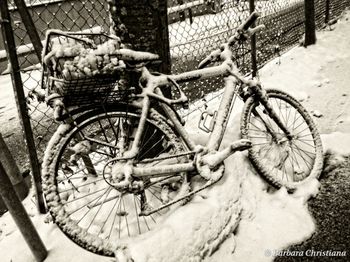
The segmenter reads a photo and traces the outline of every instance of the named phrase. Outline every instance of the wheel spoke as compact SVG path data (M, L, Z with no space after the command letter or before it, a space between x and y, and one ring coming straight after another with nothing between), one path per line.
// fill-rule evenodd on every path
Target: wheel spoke
M119 201L120 199L119 197L117 202L116 200L113 205L108 214L108 215L105 220L100 229L100 230L97 235L99 236L101 233L107 222L114 210L114 209ZM112 223L111 229L113 229L114 223ZM110 235L110 233L107 238L109 239Z
M55 146L51 151L55 154L46 167L50 174L57 178L48 180L47 188L55 188L54 194L61 198L56 209L51 211L54 217L60 216L70 221L72 228L84 230L95 237L111 243L119 239L131 238L153 229L164 214L170 208L161 209L163 196L162 185L168 186L168 183L184 183L183 173L176 173L157 178L144 178L144 189L149 198L143 201L157 212L148 216L139 217L142 204L138 193L120 192L112 185L119 179L112 176L112 169L114 164L124 164L110 160L130 150L135 140L135 132L139 124L140 116L134 113L126 113L115 111L106 111L96 115L89 114L86 118L79 116L81 120L74 122L74 127L63 136L54 136L55 141L51 144ZM135 160L135 165L150 167L164 162L179 163L187 160L191 154L186 151L186 147L179 142L171 128L157 113L152 112L147 119L140 143L139 153ZM62 227L63 231L81 246L86 247L92 251L100 248L83 238L75 239L71 232ZM91 160L91 164L97 172L99 176L91 176L87 174L85 161L81 157L82 153ZM93 146L87 151L79 152L79 145L85 138ZM181 191L177 188L165 196L169 199L173 199ZM136 162L144 158L150 160L143 163ZM53 180L55 184L50 184ZM48 203L52 200L48 199Z
M108 188L106 193L105 193L106 195L103 201L102 200L102 204L99 207L97 211L93 217L91 221L86 230L88 231L91 226L99 213L102 208L103 204L104 204L106 199L107 199L109 194L110 194L111 190L111 188Z
M77 189L80 188L84 187L88 185L94 184L98 182L100 182L104 180L104 178L100 178L102 179L95 180L87 183L85 183L81 185L73 187L79 192ZM64 190L59 190L59 194L67 192L72 190L72 188ZM73 179L75 178L70 178Z
M316 165L316 161L322 160L322 149L316 146L317 142L320 138L318 133L312 123L312 119L295 99L281 91L272 90L268 91L269 103L283 124L293 135L294 139L288 139L284 133L274 121L271 117L263 113L263 105L256 106L256 103L251 99L247 102L244 113L244 117L242 137L248 139L252 142L249 157L259 172L275 185L284 185L288 188L295 188L294 182L306 179L310 174L317 175L316 172L312 172ZM297 174L303 174L302 178Z
M304 141L306 140L299 139L294 142L300 142L304 144L305 145L309 146L313 148L315 148L315 145L314 144L310 144L306 142Z
M124 216L127 229L128 235L130 238L130 232L128 220L127 215L128 217L126 210L125 211L125 206L124 197L122 197L122 203L123 209L123 213L127 214L125 215Z

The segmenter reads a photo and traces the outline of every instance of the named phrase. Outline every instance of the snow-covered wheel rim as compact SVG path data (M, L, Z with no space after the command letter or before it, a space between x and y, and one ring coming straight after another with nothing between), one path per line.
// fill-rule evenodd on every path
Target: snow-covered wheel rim
M81 134L93 136L96 140L104 138L118 148L117 141L124 135L124 143L127 135L131 144L134 126L138 121L139 115L134 113L117 111L112 111L95 115L90 113L87 117L83 116L77 125L71 125L65 124L60 126L50 141L45 153L42 171L44 192L47 204L54 221L67 236L80 246L95 253L113 257L116 248L122 246L132 238L148 232L157 226L168 212L170 208L165 209L147 217L139 217L137 211L140 207L141 195L127 194L122 194L105 181L101 173L103 162L109 159L109 154L115 156L110 147L104 147L100 145L93 145L88 154L98 175L88 174L83 157L72 157L72 147L81 138ZM147 157L152 157L184 151L184 147L172 130L158 113L153 111L147 120L144 139L139 154L147 153ZM175 174L170 177L147 181L149 185L142 193L142 197L146 197L149 208L155 208L164 202L164 191L169 199L173 199L180 190L182 184L185 180L182 174ZM128 128L129 135L110 127L119 125L124 118L123 126ZM154 144L147 144L146 138L156 134L158 138ZM117 135L119 135L119 139L109 140ZM180 159L175 161L183 161L183 155ZM145 165L141 161L138 165ZM137 160L142 160L142 155Z
M241 130L242 138L250 139L252 142L252 147L249 151L248 157L255 168L264 178L274 186L278 188L284 186L289 190L293 190L299 186L314 178L318 178L321 173L323 165L323 156L321 139L315 124L311 117L301 104L294 98L288 94L280 90L268 89L267 93L269 97L269 101L282 121L290 130L294 136L293 141L288 141L283 133L270 117L266 113L262 105L256 102L254 98L250 97L245 104L241 120ZM279 142L275 142L268 129L272 130L277 137ZM259 118L253 114L255 110L259 113Z

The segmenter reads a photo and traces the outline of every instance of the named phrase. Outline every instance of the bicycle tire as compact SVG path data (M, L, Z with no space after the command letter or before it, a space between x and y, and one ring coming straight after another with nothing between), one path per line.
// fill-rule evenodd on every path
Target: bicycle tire
M171 200L182 190L182 186L188 186L184 174L177 174L156 180L148 179L149 187L139 194L121 194L107 182L106 178L101 176L102 165L111 157L107 154L112 154L110 147L98 145L87 154L91 160L97 172L97 176L90 175L82 158L76 159L77 167L68 164L71 159L73 145L81 142L81 134L93 136L95 139L105 137L107 142L116 144L115 134L112 125L130 127L129 132L137 125L140 115L136 112L127 112L117 109L113 109L102 113L90 112L79 117L74 124L62 124L51 139L46 150L42 169L43 187L47 205L54 221L63 232L78 245L92 252L107 256L113 256L117 246L127 242L130 238L147 232L153 229L169 210L162 210L147 217L139 217L137 211L141 205L141 197L146 197L148 205L161 205L164 186L169 187L167 196ZM137 160L141 161L145 158L152 158L159 154L159 149L164 148L162 154L183 152L185 148L161 115L154 110L151 110L147 122L145 133L149 132L161 135L161 144L157 142L157 146L149 145L143 140ZM131 132L128 138L130 146L133 141ZM119 119L128 119L122 123ZM130 210L134 204L135 210ZM123 133L120 129L118 132Z
M292 141L289 141L273 120L269 117L261 104L253 97L248 98L244 106L241 119L241 137L252 140L252 146L249 150L248 157L258 173L264 177L269 183L278 188L285 186L287 190L292 191L302 184L314 178L318 178L321 173L323 165L323 156L321 139L316 126L310 115L302 105L294 98L290 95L280 90L270 89L266 89L269 98L269 102L277 113L284 124L289 128L292 133L293 137ZM270 128L279 141L274 141Z

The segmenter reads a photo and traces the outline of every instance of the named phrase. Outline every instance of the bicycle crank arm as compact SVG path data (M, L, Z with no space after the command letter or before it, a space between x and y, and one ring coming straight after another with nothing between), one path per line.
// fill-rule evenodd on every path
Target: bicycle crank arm
M234 153L238 151L243 151L250 148L251 146L251 141L247 139L242 139L232 143L231 145L221 151L219 151L213 154L209 154L202 157L201 165L208 165L210 169L212 169L221 163L227 158Z

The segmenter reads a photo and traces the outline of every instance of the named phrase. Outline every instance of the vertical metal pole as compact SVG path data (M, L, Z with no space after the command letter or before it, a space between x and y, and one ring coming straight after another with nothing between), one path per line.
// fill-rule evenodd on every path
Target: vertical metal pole
M26 242L30 248L33 254L38 262L44 261L47 256L47 252L46 248L43 243L27 213L25 209L12 186L11 182L5 171L5 169L0 161L0 194L4 202L12 216L15 222L22 234Z
M316 43L316 34L315 15L315 9L314 0L304 0L305 18L305 38L304 45L305 47Z
M2 136L0 132L0 160L10 179L12 184L20 199L24 199L27 195L29 190L26 184L25 183L21 173L17 165Z
M179 13L179 17L180 21L185 21L186 18L185 13L184 11L180 11ZM184 4L183 0L179 0L176 2L180 5L183 5Z
M252 75L254 78L257 74L257 65L256 48L256 38L255 33L252 37L251 35L251 55L252 71ZM249 5L250 13L253 13L255 9L255 0L249 0ZM254 27L255 27L255 23L251 26Z
M326 0L325 5L325 24L327 24L329 22L330 18L330 0Z
M11 64L12 68L11 77L18 111L21 124L23 129L30 161L33 179L36 192L37 204L38 209L40 213L46 213L45 205L41 183L41 178L40 167L36 151L36 148L31 127L30 119L28 115L26 101L24 93L18 60L14 38L11 24L11 20L8 8L7 0L0 1L1 23L1 27L4 41L4 45L7 53L7 56Z
M17 7L22 20L25 27L26 27L27 31L39 60L41 63L42 58L41 56L43 47L40 38L33 21L29 13L25 3L24 0L14 0L15 3Z

